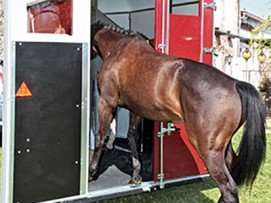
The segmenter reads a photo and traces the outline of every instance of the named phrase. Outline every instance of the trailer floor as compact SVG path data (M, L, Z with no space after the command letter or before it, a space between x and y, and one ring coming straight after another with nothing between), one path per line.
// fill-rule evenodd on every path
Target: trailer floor
M104 173L100 175L98 179L94 181L89 183L89 191L94 191L104 189L106 189L118 186L123 186L127 185L129 180L130 180L130 176L126 174L121 171L114 165L112 166L110 166Z
M115 187L128 185L131 175L133 171L132 166L131 155L129 151L129 148L127 144L127 140L123 139L117 139L115 142L115 148L111 150L106 150L103 154L97 173L97 175L92 182L89 183L89 191L93 191ZM141 175L144 181L148 181L152 179L152 166L151 161L152 155L148 153L142 153L140 157L141 157L141 162L142 166ZM119 150L123 148L125 150Z

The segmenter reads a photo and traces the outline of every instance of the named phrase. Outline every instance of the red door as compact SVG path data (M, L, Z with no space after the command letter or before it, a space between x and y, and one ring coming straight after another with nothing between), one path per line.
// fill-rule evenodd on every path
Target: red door
M213 11L211 8L203 6L204 0L201 0L197 2L193 1L184 3L177 3L173 0L156 0L156 21L155 32L156 48L160 51L179 57L186 58L210 64L212 63L212 54L210 53L204 52L205 48L211 48L212 44L213 28ZM161 175L161 167L163 167L163 176L167 179L198 175L207 173L207 170L203 162L194 148L189 142L184 123L174 123L178 131L164 136L163 151L163 166L161 166L161 159L160 155L161 151L160 144L160 138L156 136L160 129L160 123L156 122L154 126L154 156L153 169L154 179L157 180ZM212 0L205 0L205 3L211 3ZM192 77L190 82L193 82Z

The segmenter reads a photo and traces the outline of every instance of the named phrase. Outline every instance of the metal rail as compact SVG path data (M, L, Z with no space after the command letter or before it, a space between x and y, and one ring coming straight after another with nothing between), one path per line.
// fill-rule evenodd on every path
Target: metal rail
M96 191L83 195L68 197L50 201L45 201L41 203L60 203L64 202L83 203L96 202L102 200L130 195L135 194L139 194L145 192L150 192L153 190L158 190L156 189L160 187L160 182L150 181L146 181L148 182L144 182L139 185L130 185L122 186ZM209 177L209 174L201 174L203 175L198 175L179 178L164 181L164 186L169 187L173 186L180 185L183 183L200 179L204 179Z

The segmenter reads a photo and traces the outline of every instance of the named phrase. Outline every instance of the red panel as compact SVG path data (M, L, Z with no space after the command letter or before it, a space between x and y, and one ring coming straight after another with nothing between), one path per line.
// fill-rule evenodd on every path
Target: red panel
M209 48L213 46L213 34L214 36L213 29L213 10L211 9L204 9L204 29L203 27L204 32L204 36L203 43L204 47L205 47ZM203 62L208 64L211 65L212 65L213 56L211 53L207 53L203 55ZM208 3L212 3L214 1L212 0L204 0L204 2Z
M71 0L65 0L65 1L58 5L59 11L60 11L59 16L61 23L62 27L64 27L65 31L67 34L71 34L72 30L71 31L72 25L72 4Z
M177 15L171 14L170 17L170 35L169 54L174 56L187 58L199 61L200 57L200 17L198 16L191 16Z
M203 9L203 14L201 8L204 0L200 0L199 9L199 16L194 16L170 14L170 25L169 48L169 54L174 56L192 59L193 60L200 61L201 47L201 42L203 46L208 48L212 47L213 37L213 9ZM180 124L175 124L178 129L178 133L176 132L169 136L164 136L164 172L165 178L174 178L195 175L207 173L207 170L203 162L195 149L190 142L186 132L184 123L178 123ZM160 122L154 122L154 139L153 172L154 180L157 180L158 175L160 172L160 139L156 137L160 129ZM161 30L162 28L162 4L163 0L156 0L156 13L155 18L156 22L155 31L156 48L158 51L158 46L162 40ZM209 54L203 54L203 62L205 63L212 64L212 55L208 53ZM204 1L209 3L213 0L206 0ZM201 22L204 22L203 27L201 26ZM203 33L201 33L201 27L203 29ZM205 19L201 19L203 15ZM204 39L200 39L202 35Z
M161 16L162 12L162 0L156 0L155 3L155 47L157 51L158 49L158 47L162 40L162 14Z
M160 47L158 46L164 42L165 44L168 38L168 34L166 29L167 27L167 19L169 14L167 8L167 4L169 4L169 0L156 0L155 3L155 46L156 50L161 51ZM164 23L164 30L163 27L163 21Z
M177 131L169 135L164 136L164 177L167 179L196 175L208 173L204 163L199 156L197 152L190 142L187 135L185 128L184 123L175 124ZM159 128L159 123L155 121L155 127L154 150L154 159L153 168L154 180L158 180L158 175L160 172L160 139L156 137L157 133L160 129Z
M177 123L179 124L175 124L177 129L179 129L179 133L178 134L176 134L180 136L183 143L183 147L185 152L186 152L187 156L183 157L183 162L188 164L186 169L188 174L203 174L207 172L207 170L203 161L198 154L198 153L191 143L190 143L185 127L184 123ZM195 167L192 167L193 166Z

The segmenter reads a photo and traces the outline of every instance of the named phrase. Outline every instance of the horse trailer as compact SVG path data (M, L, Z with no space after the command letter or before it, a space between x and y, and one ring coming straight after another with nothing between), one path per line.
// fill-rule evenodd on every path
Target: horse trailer
M115 144L104 151L97 175L94 180L89 181L89 165L97 137L98 120L97 107L98 94L96 77L102 59L91 60L91 22L101 21L141 33L154 41L155 50L174 56L184 57L212 65L213 43L213 14L215 7L213 0L157 0L143 1L121 0L117 1L101 0L86 1L82 0L5 0L5 45L4 78L3 135L2 170L1 185L1 203L58 202L87 202L150 191L186 181L209 177L204 163L188 140L184 123L166 123L156 122L145 119L138 130L141 135L138 141L142 167L142 184L128 184L132 172L130 150L127 144L127 135L129 124L129 112L119 107L111 132L116 134Z

